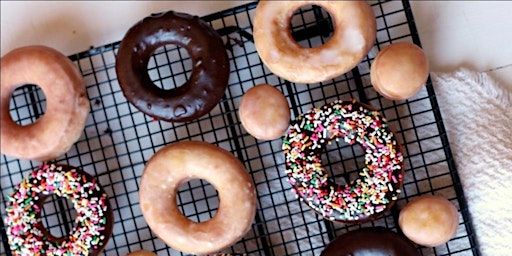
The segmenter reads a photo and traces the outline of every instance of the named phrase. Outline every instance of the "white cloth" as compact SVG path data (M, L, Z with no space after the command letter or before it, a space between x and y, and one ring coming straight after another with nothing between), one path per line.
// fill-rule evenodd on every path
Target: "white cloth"
M474 72L466 69L461 69L451 73L444 73L432 74L432 79L448 136L451 148L464 191L475 230L480 249L483 255L510 255L512 251L512 202L511 198L512 180L512 93L501 87L486 74Z

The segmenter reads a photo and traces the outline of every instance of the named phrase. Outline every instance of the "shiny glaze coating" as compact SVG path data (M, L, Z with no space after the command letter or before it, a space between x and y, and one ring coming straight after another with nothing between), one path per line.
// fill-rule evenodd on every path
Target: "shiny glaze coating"
M149 16L130 28L120 44L116 64L117 78L127 100L144 113L157 119L173 122L186 122L207 114L220 100L224 94L229 79L229 62L223 41L217 33L205 22L198 17L171 11L166 13ZM174 44L185 48L192 60L193 70L187 82L176 88L169 90L165 90L158 87L152 82L147 71L147 65L152 55L157 48L170 44Z
M83 131L90 110L89 101L83 79L75 65L71 60L55 49L39 45L19 47L1 58L1 86L0 117L1 121L0 128L0 147L2 153L16 158L43 161L52 160L65 154L79 138ZM46 97L46 112L33 123L23 126L16 123L10 115L10 102L15 89L27 84L38 85Z
M157 151L146 164L139 186L139 198L141 211L151 231L169 246L185 253L202 255L216 253L232 245L242 238L251 228L256 214L257 196L254 183L241 161L228 151L209 143L200 141L181 141L169 144ZM207 221L197 222L193 221L182 214L177 203L178 192L180 185L192 179L205 179L218 191L219 205L215 215Z
M346 233L338 237L327 246L321 254L321 256L414 256L419 254L413 243L412 243L398 234L384 227L373 227L371 228L364 228Z

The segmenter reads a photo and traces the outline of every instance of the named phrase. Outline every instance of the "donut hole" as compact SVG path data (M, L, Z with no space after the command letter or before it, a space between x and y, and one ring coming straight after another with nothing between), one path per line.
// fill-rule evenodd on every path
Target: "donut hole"
M304 5L295 11L290 21L290 27L293 39L301 46L305 48L312 48L320 46L326 43L332 36L334 29L334 25L330 13L320 6L314 5Z
M149 61L147 67L149 77L154 84L161 89L166 90L174 89L182 86L190 78L193 67L192 60L185 48L177 45L165 45L156 49ZM195 65L199 65L197 62Z
M52 194L45 197L44 202L41 213L41 217L42 223L46 231L52 236L57 239L62 238L69 236L71 229L72 231L75 227L76 210L74 209L72 201L67 198L62 197Z
M29 125L35 122L45 114L46 108L46 98L45 94L41 88L37 85L33 84L25 84L15 89L9 103L10 109L10 114L13 121L19 125L24 126Z
M216 213L219 206L219 202L218 193L214 186L207 181L202 179L192 179L186 182L185 182L180 185L176 199L181 213L190 220L196 222L203 222L212 218Z
M365 167L365 161L364 157L365 153L362 147L358 144L350 145L341 139L338 141L332 140L330 144L327 145L322 155L322 165L329 173L329 179L339 185L345 185L349 184L351 180L357 180L359 171Z

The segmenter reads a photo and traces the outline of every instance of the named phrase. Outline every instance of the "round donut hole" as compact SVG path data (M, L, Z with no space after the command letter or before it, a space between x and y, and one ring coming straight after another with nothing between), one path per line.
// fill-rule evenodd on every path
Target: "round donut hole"
M41 217L42 223L46 231L52 236L56 238L63 238L68 236L70 231L75 227L76 210L74 209L72 201L66 198L52 194L47 196L44 200L43 206L41 210Z
M295 11L290 21L290 26L293 39L301 46L305 48L312 48L320 46L326 43L332 36L335 27L329 12L320 6L316 5L305 5Z
M204 222L212 218L216 213L219 206L219 202L218 193L214 186L207 181L202 179L192 179L186 182L185 182L180 185L176 199L180 212L190 220L194 222Z
M25 84L15 89L12 96L10 100L10 113L12 120L16 122L19 125L24 126L29 125L35 122L45 114L46 108L46 98L45 94L42 89L38 86L34 84Z
M180 87L187 82L191 75L193 68L192 60L189 55L187 50L183 47L171 44L162 46L156 49L149 61L147 67L147 71L150 78L157 87L164 90L171 90ZM200 60L193 64L195 65L201 65L201 60Z
M325 170L329 171L329 179L341 186L349 184L351 180L357 179L359 175L358 174L365 166L365 158L364 160L365 153L363 149L359 144L350 145L341 138L337 141L333 140L326 146L325 150L322 154L322 166L324 166Z

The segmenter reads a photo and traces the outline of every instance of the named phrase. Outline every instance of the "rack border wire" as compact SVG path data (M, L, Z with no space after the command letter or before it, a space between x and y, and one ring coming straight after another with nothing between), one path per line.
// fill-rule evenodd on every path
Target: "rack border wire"
M398 207L419 194L438 193L445 195L459 207L462 219L461 230L454 240L462 241L462 245L448 244L439 248L417 247L421 255L480 255L463 191L453 158L439 108L430 79L423 94L404 102L390 102L377 95L368 81L369 65L375 54L370 52L363 62L348 73L330 81L304 86L295 84L272 75L260 61L252 44L252 14L258 2L251 3L201 17L215 28L225 41L231 65L231 79L223 99L211 113L192 122L172 124L151 120L132 107L124 98L118 86L115 74L115 59L120 42L112 43L68 56L77 65L86 82L91 104L91 112L83 135L66 155L56 160L79 166L92 173L104 187L109 195L115 214L114 232L103 254L116 255L142 248L151 249L160 254L178 255L182 254L168 247L149 230L138 207L138 183L143 167L151 155L165 145L174 141L201 139L229 150L244 163L254 180L258 193L258 209L253 227L244 238L225 252L269 255L318 254L329 242L342 233L365 226L384 226L401 232L397 224ZM343 225L330 222L316 215L292 195L282 170L283 163L279 141L257 141L244 131L236 114L241 95L254 84L262 82L273 84L287 96L293 118L313 106L322 105L333 99L350 97L372 105L384 113L402 139L406 153L406 171L409 175L399 201L389 213L373 222L359 225ZM409 1L400 2L371 2L379 24L377 40L373 52L396 40L409 40L421 46ZM202 181L189 181L180 187L178 199L181 210L188 218L199 221L211 218L216 210L216 191L209 183ZM330 16L318 7L302 8L296 13L301 19L292 29L295 40L311 45L325 42L332 31ZM356 148L340 143L327 149L323 160L334 179L347 180L360 166L361 152ZM23 174L37 167L38 163L13 159L2 154L1 195L1 223L2 243L6 255L10 255L3 220L7 195ZM28 86L16 91L11 106L11 115L19 118L18 123L34 122L43 113L45 100L37 86ZM67 200L51 199L45 203L44 224L50 231L65 234L72 228L73 212ZM155 81L163 83L163 79L172 78L176 84L174 73L164 75L166 66L171 66L171 57L176 55L176 48L166 47L155 53L152 59L155 65L149 69L156 74ZM423 137L424 128L434 126L436 134ZM184 60L178 55L184 76L188 71ZM440 158L430 162L426 155L442 154ZM429 108L416 111L417 105L429 102ZM158 64L158 53L166 56L163 66ZM433 119L423 123L420 118L431 114ZM439 142L433 146L423 146L431 139ZM395 16L403 16L404 20L394 22ZM336 172L340 165L347 171ZM446 168L448 172L438 170L439 166ZM23 116L24 111L29 113L27 118ZM401 33L405 26L408 31Z

